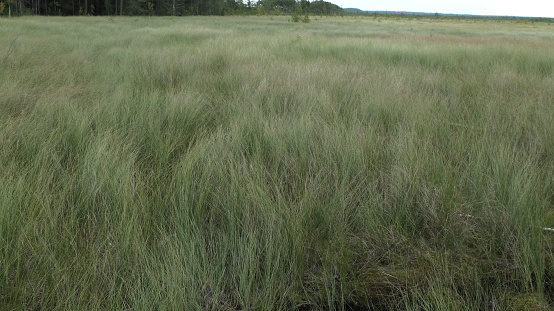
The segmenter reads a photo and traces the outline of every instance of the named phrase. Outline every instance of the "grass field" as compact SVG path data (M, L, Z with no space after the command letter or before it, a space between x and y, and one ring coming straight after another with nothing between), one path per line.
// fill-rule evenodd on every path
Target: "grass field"
M487 21L403 20L366 18L312 17L309 24L292 23L283 17L189 17L179 18L47 17L0 18L0 310L552 310L554 306L554 233L543 229L554 225L554 25Z

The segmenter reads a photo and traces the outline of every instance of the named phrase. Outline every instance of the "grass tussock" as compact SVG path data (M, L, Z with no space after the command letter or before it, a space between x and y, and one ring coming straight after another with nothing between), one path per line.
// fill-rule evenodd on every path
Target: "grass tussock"
M554 227L554 107L554 62L551 26L456 21L316 18L309 24L288 23L285 17L181 18L24 18L0 20L0 55L13 43L13 51L0 64L0 292L0 309L63 310L487 310L548 310L554 307L554 234L543 229Z

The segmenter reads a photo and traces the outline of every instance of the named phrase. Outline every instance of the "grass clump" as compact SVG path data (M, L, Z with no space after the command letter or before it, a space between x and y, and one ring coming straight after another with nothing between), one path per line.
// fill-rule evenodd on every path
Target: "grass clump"
M99 310L129 309L244 310L546 310L554 306L554 236L546 228L553 227L554 111L552 37L546 26L455 21L322 18L307 24L291 24L283 17L216 17L130 19L24 17L1 21L0 46L10 46L13 33L22 33L0 71L0 212L0 309Z

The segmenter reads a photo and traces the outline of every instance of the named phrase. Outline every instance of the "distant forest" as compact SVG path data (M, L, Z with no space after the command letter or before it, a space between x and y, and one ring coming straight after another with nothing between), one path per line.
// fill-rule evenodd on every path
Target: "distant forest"
M417 18L452 19L464 19L487 20L504 20L522 22L546 22L550 23L554 22L554 18L536 17L503 16L493 15L482 15L460 14L436 13L401 11L366 11L355 8L345 8L344 12L349 15L366 16L371 16L377 18L406 18L410 19Z
M0 0L0 15L112 15L157 15L161 16L204 15L269 14L288 14L293 13L327 15L337 15L345 13L343 9L336 5L327 1L289 0L240 0Z

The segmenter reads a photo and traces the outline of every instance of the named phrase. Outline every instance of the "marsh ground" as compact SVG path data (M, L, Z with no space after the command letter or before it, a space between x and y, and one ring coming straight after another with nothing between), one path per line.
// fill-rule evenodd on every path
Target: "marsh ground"
M542 229L554 225L554 25L491 21L413 20L312 17L309 24L290 23L287 17L252 17L115 18L111 17L31 17L0 19L0 279L0 309L61 310L319 310L324 309L417 310L548 310L554 306L554 233Z

